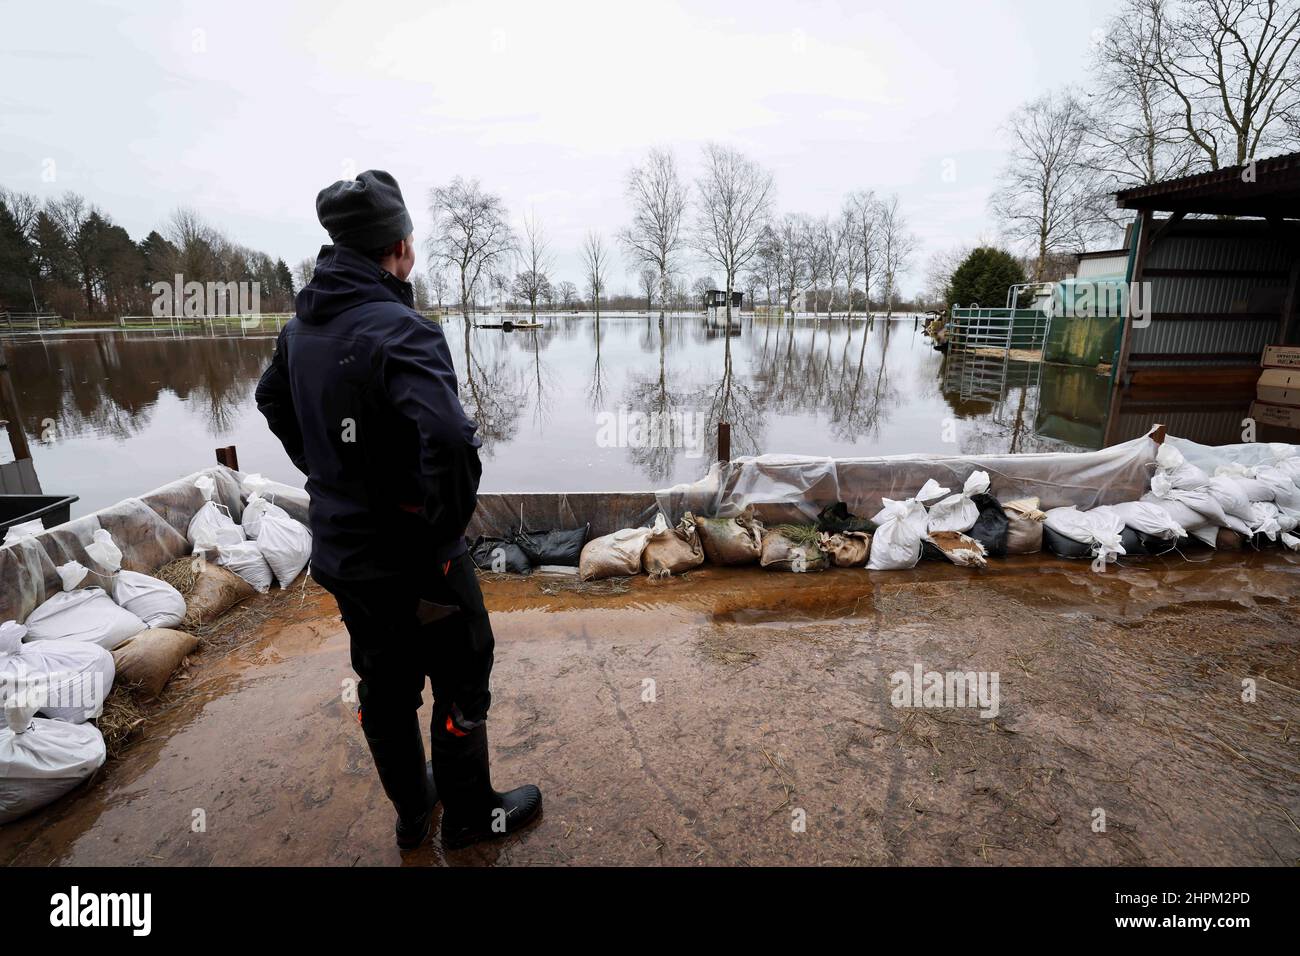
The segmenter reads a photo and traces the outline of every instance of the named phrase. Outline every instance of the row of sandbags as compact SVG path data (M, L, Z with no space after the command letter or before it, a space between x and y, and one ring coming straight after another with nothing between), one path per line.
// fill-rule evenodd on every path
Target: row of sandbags
M1273 460L1248 466L1220 465L1213 476L1187 462L1172 445L1162 444L1148 492L1139 500L1081 510L1073 506L1040 510L1037 497L1001 502L991 494L989 474L975 470L956 493L929 479L914 496L903 500L883 499L880 511L870 519L856 518L842 501L823 510L815 524L764 527L751 508L734 517L697 518L688 512L676 527L669 527L661 513L651 528L628 528L585 542L578 563L583 580L644 572L656 575L679 573L708 561L720 565L758 564L771 568L806 571L835 566L863 566L874 571L914 568L924 557L970 567L985 567L988 558L1047 551L1061 557L1097 559L1099 569L1123 555L1155 554L1171 550L1188 535L1213 547L1238 547L1272 541L1300 551L1300 457L1292 446L1276 445Z
M250 493L239 522L235 522L225 507L214 500L215 484L211 477L204 475L193 482L206 500L189 522L187 537L195 553L204 556L239 576L259 593L267 592L275 580L285 589L298 577L310 560L312 541L309 529L274 503L274 495L264 487L270 484L258 475L247 476L241 486Z

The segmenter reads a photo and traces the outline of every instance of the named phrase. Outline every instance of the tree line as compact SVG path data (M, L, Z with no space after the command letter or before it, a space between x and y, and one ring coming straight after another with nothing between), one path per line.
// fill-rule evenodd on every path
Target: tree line
M178 208L163 225L137 242L106 213L73 191L41 201L37 196L0 187L0 310L51 312L70 318L149 314L154 298L152 287L155 282L172 283L178 273L188 282L258 282L261 311L284 312L293 310L294 281L286 262L232 241L192 209Z
M429 192L429 215L434 225L425 247L430 262L429 289L440 308L446 299L458 304L466 322L472 309L482 302L518 300L535 315L539 304L585 305L598 312L608 301L616 254L621 253L625 268L635 273L646 310L663 312L700 305L707 289L726 292L725 314L730 322L732 293L741 290L751 303L818 310L868 311L873 293L888 312L898 303L897 277L907 269L917 246L896 197L878 198L870 190L851 193L838 214L815 217L798 213L777 214L773 174L738 150L711 142L702 148L700 175L689 183L670 149L653 149L626 174L625 187L630 219L611 241L596 231L585 236L581 251L583 287L555 279L552 246L536 214L526 214L516 230L501 196L486 191L478 180L459 177ZM703 264L710 274L689 277L690 266Z

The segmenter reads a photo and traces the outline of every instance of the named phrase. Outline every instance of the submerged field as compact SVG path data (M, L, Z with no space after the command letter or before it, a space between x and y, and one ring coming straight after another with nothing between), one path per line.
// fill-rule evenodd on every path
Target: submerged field
M433 843L402 858L392 844L392 818L344 690L350 677L346 637L331 598L314 585L258 597L230 632L215 636L122 753L91 784L26 820L0 829L0 863L9 864L842 864L1093 864L1292 865L1300 860L1300 628L1300 557L1277 552L1201 554L1202 564L1161 558L1095 575L1085 563L1014 557L983 573L931 563L909 572L835 571L803 575L711 567L664 583L638 578L582 587L564 578L484 579L498 641L491 729L496 783L538 782L546 794L545 818L536 826L502 843L444 855ZM891 673L922 669L997 672L1001 701L991 720L970 707L898 708L891 703Z

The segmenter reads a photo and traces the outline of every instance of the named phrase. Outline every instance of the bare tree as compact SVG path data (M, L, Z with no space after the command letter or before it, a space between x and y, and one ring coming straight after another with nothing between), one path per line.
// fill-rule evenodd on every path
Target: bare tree
M805 289L808 281L808 262L805 248L806 230L805 220L797 214L785 214L773 229L779 259L779 285L783 292L785 309L793 314L794 299Z
M815 315L819 310L820 296L820 285L827 275L826 247L821 240L819 221L805 217L800 221L801 235L801 244L808 286L808 291L812 293L811 310Z
M669 300L670 275L676 264L676 259L683 246L682 229L687 203L687 189L680 179L672 152L652 148L643 165L636 167L629 173L626 187L633 214L632 223L619 234L619 239L635 264L654 269L658 278L661 304L664 308Z
M827 320L831 320L834 303L836 283L842 274L844 265L844 246L845 234L839 227L839 223L824 215L817 223L816 236L828 281L828 293L826 307Z
M880 203L878 227L879 232L883 298L886 311L886 320L892 315L892 308L899 274L909 267L911 258L916 248L916 239L907 227L901 212L899 198L895 195Z
M1196 149L1182 129L1179 104L1160 74L1161 16L1159 10L1166 0L1126 0L1121 12L1110 21L1100 52L1096 99L1092 113L1105 121L1088 125L1088 139L1098 169L1110 178L1110 191L1152 183L1189 173L1195 163Z
M1287 0L1142 0L1128 4L1121 16L1138 23L1132 29L1151 36L1147 51L1148 64L1174 101L1181 133L1196 149L1204 166L1214 170L1226 165L1243 164L1260 152L1294 145L1293 127L1300 112L1300 4Z
M32 193L16 191L0 186L0 202L6 206L13 217L19 231L29 240L34 238L36 221L41 211L41 202L38 196Z
M699 205L694 240L700 252L724 271L725 279L727 326L731 324L732 294L738 274L756 254L770 215L774 189L771 174L733 148L709 143L704 149L705 171L698 181Z
M571 311L574 307L578 294L578 288L572 281L564 280L555 285L555 293L557 301L562 305L564 309Z
M1008 237L1034 249L1036 255L1035 282L1040 279L1050 254L1059 251L1082 251L1088 242L1109 230L1110 225L1102 178L1086 158L1085 130L1089 124L1085 107L1070 90L1045 95L1022 106L1011 118L1008 130L1013 145L999 185L989 202Z
M862 276L866 312L870 315L872 283L879 263L879 233L880 205L873 192L868 190L854 192L847 198L845 215L852 223L852 233L859 256L859 270Z
M847 319L851 320L853 316L853 298L857 282L863 271L863 248L858 241L856 209L850 201L844 207L836 227L840 237L842 265L842 274L845 280L846 304Z
M583 248L587 290L591 297L597 322L600 316L600 300L605 288L608 263L608 252L600 235L594 231L588 233Z
M639 288L646 299L647 313L653 311L653 303L656 293L661 291L662 287L659 273L653 268L648 267L642 269L638 275Z
M431 296L439 311L443 308L444 300L450 289L450 284L447 273L444 268L430 268L428 285Z
M430 215L434 222L434 230L427 243L427 249L433 262L455 269L459 276L461 308L465 323L469 323L469 305L484 273L490 274L505 261L514 248L514 238L507 221L506 210L500 197L484 192L477 180L468 181L457 176L448 186L432 188L429 199Z
M515 294L529 302L531 318L536 321L537 303L539 299L549 299L552 293L551 285L548 274L552 264L549 246L543 230L534 213L524 217L521 247L519 251L522 267L515 281Z

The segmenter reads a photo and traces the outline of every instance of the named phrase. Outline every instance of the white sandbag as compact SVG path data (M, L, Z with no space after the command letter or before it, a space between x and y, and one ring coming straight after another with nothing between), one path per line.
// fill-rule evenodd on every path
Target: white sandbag
M1234 479L1246 496L1252 502L1275 500L1276 492L1270 485L1256 477L1256 469L1235 463L1231 463L1216 468L1214 477L1226 477Z
M1205 485L1195 489L1175 487L1166 475L1158 473L1151 479L1151 489L1141 500L1146 501L1161 499L1176 501L1186 505L1199 514L1210 523L1218 527L1231 527L1229 519L1218 500ZM1239 524L1241 519L1236 519Z
M86 553L97 562L111 578L110 595L117 604L134 614L152 628L172 628L184 619L186 611L185 598L171 585L153 576L120 568L122 553L116 546L107 530L99 529L94 532L92 543L86 546Z
M1295 535L1284 531L1280 536L1282 544L1292 551L1300 551L1300 536Z
M589 541L583 546L580 556L579 571L582 581L596 580L616 576L632 576L640 573L642 556L652 532L652 528L625 528Z
M110 652L92 643L61 641L41 641L23 644L28 628L13 621L0 623L0 701L16 695L39 709L39 715L78 724L101 715L104 700L112 688L115 671L113 658ZM0 716L0 729L7 725Z
M912 568L919 562L927 529L927 514L924 506L916 497L900 501L882 498L883 509L872 519L877 525L877 530L872 534L870 555L867 565L868 570L891 570Z
M1270 502L1252 502L1253 518L1248 523L1253 534L1262 534L1270 540L1275 541L1284 529L1281 522L1281 512L1274 503ZM1292 530L1288 528L1284 530Z
M1251 500L1246 491L1236 479L1228 476L1216 476L1209 478L1205 487L1216 499L1226 514L1247 522L1252 518Z
M1115 504L1107 507L1119 517L1124 525L1137 531L1167 540L1172 540L1186 536L1187 532L1184 527L1174 520L1168 511L1151 502L1135 501Z
M292 520L290 516L286 511L275 504L271 498L260 493L256 493L249 498L241 518L241 527L249 539L256 539L260 533L262 517L267 514L273 514L280 518Z
M237 575L253 587L259 593L266 593L273 582L273 572L258 544L253 541L246 541L235 545L204 551L205 555L211 557L218 565L227 569Z
M1179 450L1167 442L1161 444L1156 455L1157 474L1165 477L1174 488L1189 490L1200 488L1208 481L1209 475L1203 470L1187 461Z
M262 520L257 545L266 561L270 566L281 588L287 588L308 563L311 554L312 540L310 532L305 525L290 518L283 518L267 513Z
M109 651L146 628L145 622L128 610L118 605L99 587L76 588L87 572L85 568L73 561L57 568L63 581L64 591L49 598L34 610L26 619L27 641L67 640L93 643Z
M1101 507L1082 512L1076 506L1066 506L1047 510L1044 524L1054 532L1077 542L1091 546L1093 554L1101 560L1103 564L1115 561L1118 556L1127 554L1120 540L1125 523L1113 509Z
M245 535L241 526L235 523L223 506L212 500L216 485L210 476L202 475L194 483L206 500L191 519L187 531L187 538L194 549L200 550L237 544L245 540Z
M42 532L44 528L42 520L38 518L32 520L11 525L7 530L2 545L9 545L17 541L34 536Z
M79 724L33 716L36 709L13 697L3 702L6 713L6 726L0 730L0 824L12 822L64 795L90 777L106 760L106 750L102 734L92 723Z
M1300 489L1297 485L1289 470L1278 464L1261 464L1254 469L1254 477L1268 484L1275 492L1275 502L1281 507L1293 510L1300 510Z
M988 492L990 485L989 474L984 471L974 471L965 481L963 490L940 501L930 507L928 514L928 531L932 533L940 531L966 532L974 526L979 516L979 510L975 503L971 500L971 496Z

